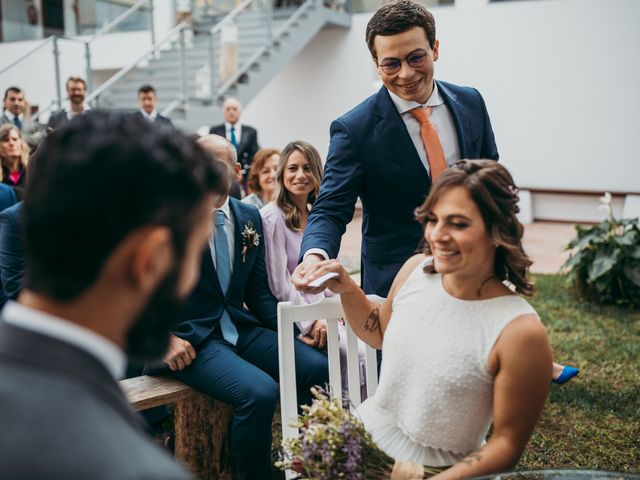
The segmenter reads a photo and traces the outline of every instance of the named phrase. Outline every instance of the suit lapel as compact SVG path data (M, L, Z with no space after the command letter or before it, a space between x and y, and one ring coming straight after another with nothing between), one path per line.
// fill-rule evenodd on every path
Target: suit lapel
M437 81L439 91L453 119L456 129L460 152L461 159L466 159L469 155L468 141L470 140L468 135L469 129L469 118L463 105L457 101L457 95L441 82Z
M238 152L243 152L248 140L249 131L246 126L243 126L241 132L240 141L238 145Z
M377 118L377 130L392 153L392 158L399 164L406 173L407 179L419 187L420 191L426 191L430 184L430 179L426 170L415 148L410 136L402 119L386 88L383 86L377 95L374 113Z

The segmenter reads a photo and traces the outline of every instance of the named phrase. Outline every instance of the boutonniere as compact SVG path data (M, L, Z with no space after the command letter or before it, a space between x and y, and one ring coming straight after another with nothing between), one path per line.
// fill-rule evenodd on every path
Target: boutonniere
M244 263L246 259L246 255L249 250L253 249L258 247L260 243L260 236L257 232L254 226L253 222L249 221L245 226L241 234L242 238L242 262Z

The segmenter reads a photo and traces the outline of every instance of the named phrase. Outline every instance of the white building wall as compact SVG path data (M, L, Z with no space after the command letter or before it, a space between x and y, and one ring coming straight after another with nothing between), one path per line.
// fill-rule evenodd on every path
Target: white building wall
M640 14L640 2L636 0L534 0L526 2L509 2L463 7L433 7L440 47L440 58L436 64L436 77L457 84L476 86L486 99L502 161L513 173L517 183L527 187L587 190L640 191L640 161L637 157L636 138L640 129L640 30L636 27ZM316 145L324 157L328 148L330 122L377 90L376 76L364 39L365 28L371 14L354 15L351 30L326 29L246 107L242 120L259 128L260 145L281 147L291 139L305 139Z

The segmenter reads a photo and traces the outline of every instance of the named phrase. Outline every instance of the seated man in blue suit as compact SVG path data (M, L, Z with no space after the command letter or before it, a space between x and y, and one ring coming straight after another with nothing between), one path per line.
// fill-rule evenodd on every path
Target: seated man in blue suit
M213 207L214 229L209 248L203 253L200 279L187 304L185 320L176 328L165 360L176 378L209 395L234 406L235 411L231 426L231 441L238 470L242 479L268 479L272 477L271 464L272 421L278 395L277 301L270 292L264 260L264 247L262 243L262 222L258 209L227 196ZM328 382L327 357L320 352L295 339L298 398L301 403L310 403L310 387ZM207 135L198 141L214 160L228 162L230 176L238 167L235 150L225 138L215 135Z
M378 92L332 123L330 145L320 192L309 217L301 248L302 262L291 277L298 289L313 293L323 288L310 288L308 284L319 260L336 257L346 225L352 218L357 197L361 197L363 208L362 283L365 292L386 297L392 281L405 261L414 254L422 238L422 226L414 219L414 210L424 201L438 172L461 159L485 158L498 160L498 154L490 121L483 99L477 90L434 80L434 62L438 59L439 43L435 36L435 22L432 15L422 6L410 0L399 0L384 5L371 17L366 32L367 44L384 86Z

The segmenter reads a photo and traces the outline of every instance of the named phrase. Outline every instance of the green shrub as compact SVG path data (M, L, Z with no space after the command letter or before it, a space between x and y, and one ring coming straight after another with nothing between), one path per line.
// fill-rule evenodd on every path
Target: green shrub
M602 304L614 304L634 308L640 307L640 230L639 219L614 219L610 203L611 196L607 194L601 200L604 208L608 209L609 218L598 225L587 227L576 225L577 236L565 247L571 250L576 249L562 267L569 272L570 279L584 297Z

